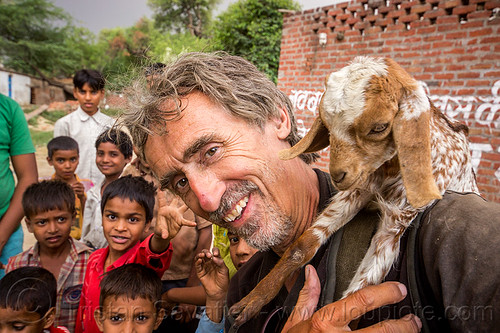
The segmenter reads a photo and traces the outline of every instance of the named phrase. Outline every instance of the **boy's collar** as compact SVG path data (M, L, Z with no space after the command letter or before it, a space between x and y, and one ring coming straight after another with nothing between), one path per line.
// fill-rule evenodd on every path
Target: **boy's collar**
M97 118L95 117L99 117L100 112L100 108L98 108L96 113L95 113L91 116L84 111L83 110L80 106L74 111L77 112L78 116L80 117L81 121L85 121L92 117Z

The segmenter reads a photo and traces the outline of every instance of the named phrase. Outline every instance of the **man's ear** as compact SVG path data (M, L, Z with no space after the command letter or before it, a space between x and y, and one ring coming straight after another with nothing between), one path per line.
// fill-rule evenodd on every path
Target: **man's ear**
M53 324L55 319L56 312L56 308L52 306L42 319L44 322L43 326L45 330L46 329L50 328Z
M279 139L284 140L287 138L291 131L291 123L290 116L288 112L285 107L280 107L279 110L279 117L274 119L273 121L275 124L276 128L276 132L278 136Z
M102 309L103 308L99 307L94 311L94 318L97 325L100 331L103 332L104 320L102 319L104 319L101 311Z
M160 308L160 309L157 313L157 315L154 328L155 330L159 327L163 320L165 315L165 310L164 308ZM102 332L102 329L101 330Z

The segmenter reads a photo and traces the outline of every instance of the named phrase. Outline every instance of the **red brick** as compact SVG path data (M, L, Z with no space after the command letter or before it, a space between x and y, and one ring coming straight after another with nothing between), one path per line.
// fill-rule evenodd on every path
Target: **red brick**
M427 3L425 4L418 4L411 7L411 13L424 13L432 9L431 4Z
M454 16L455 15L461 15L465 14L470 13L476 10L476 4L468 4L470 5L454 7L452 12Z
M450 24L454 24L458 29L459 24L458 21L458 17L453 15L450 15L446 16L442 16L437 18L436 23L439 25Z
M474 93L474 89L470 89L471 88L467 89L460 89L456 91L456 94L460 96L467 95L472 95Z
M485 36L490 35L493 33L493 29L489 27L484 29L474 30L469 32L469 36L472 37ZM500 41L500 37L497 36L497 37Z
M394 11L390 11L387 15L388 18L398 18L398 17L406 15L406 12L403 10L392 10Z
M419 18L417 14L411 14L407 15L403 15L399 17L399 21L403 23L405 23L414 22L419 20Z
M474 78L478 78L480 77L480 73L474 72L466 72L462 73L458 73L457 75L457 78L462 79Z
M406 28L404 24L395 24L393 25L387 26L387 31L398 31L405 30Z
M434 79L441 80L446 80L453 79L455 78L455 74L453 73L438 73L434 75Z
M497 1L487 1L485 4L485 9L489 10L493 10L492 9L500 7L500 1L496 0Z
M500 36L489 36L491 37L486 37L481 39L480 42L482 44L491 44L500 43Z
M491 13L483 10L484 11L476 11L472 12L467 15L467 19L472 20L480 18L482 19L489 18L491 15Z
M487 72L483 74L485 78L486 77L491 77L496 78L500 77L500 71L493 71L491 72Z
M466 82L466 86L470 87L471 86L487 86L489 83L489 81L483 80L467 80Z
M439 7L442 8L451 8L456 7L461 5L461 1L459 0L447 0L442 3L439 4Z

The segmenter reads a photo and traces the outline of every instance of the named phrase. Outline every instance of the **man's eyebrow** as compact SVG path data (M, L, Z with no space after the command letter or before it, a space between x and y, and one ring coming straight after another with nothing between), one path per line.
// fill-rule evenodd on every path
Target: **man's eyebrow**
M194 141L185 151L183 155L183 159L184 161L189 159L197 153L207 144L213 140L214 134L206 134ZM171 171L166 174L157 178L160 184L160 189L164 190L165 189L169 188L172 178L180 172L176 171Z
M186 160L190 159L190 158L198 152L207 144L213 140L214 135L212 134L206 134L194 141L185 151L183 155L183 159Z

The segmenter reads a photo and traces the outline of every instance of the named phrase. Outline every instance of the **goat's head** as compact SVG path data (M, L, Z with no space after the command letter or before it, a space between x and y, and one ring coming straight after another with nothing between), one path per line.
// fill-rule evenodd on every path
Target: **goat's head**
M392 60L366 57L357 57L351 64L332 74L326 79L326 89L319 106L319 117L315 120L311 129L301 141L291 148L280 152L281 159L291 159L302 153L318 151L330 145L330 174L335 185L341 191L363 186L368 177L385 163L397 156L408 200L413 207L420 208L432 201L441 197L432 175L430 143L430 103L421 85Z

